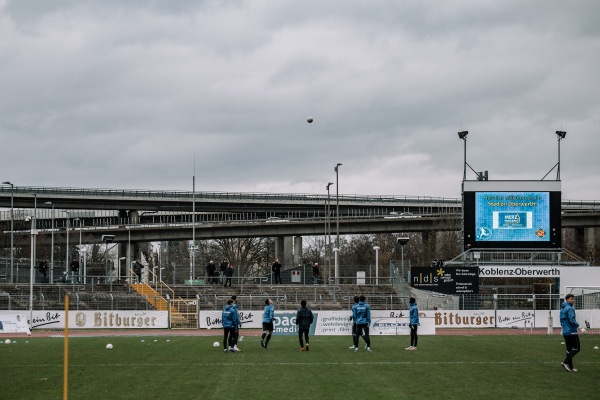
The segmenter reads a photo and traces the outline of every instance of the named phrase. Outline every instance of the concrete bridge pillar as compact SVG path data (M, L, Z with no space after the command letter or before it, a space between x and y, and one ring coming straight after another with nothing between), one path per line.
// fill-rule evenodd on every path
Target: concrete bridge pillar
M275 258L280 260L280 261L285 268L284 262L285 258L284 243L284 237L276 237L275 240Z
M425 248L424 254L428 262L430 262L437 258L436 249L437 244L436 231L422 231L422 242Z
M586 258L586 228L575 228L574 230L575 242L576 243L578 248L575 251L576 254L584 258Z
M138 211L136 210L130 210L129 213L129 222L132 224L139 224L140 220L140 216Z
M284 258L279 260L281 261L284 268L285 270L294 266L293 249L293 239L295 239L291 236L288 236L284 237Z
M303 263L302 252L302 236L295 236L294 239L294 266L297 266Z
M588 228L585 228L584 237L586 259L591 261L592 265L596 265L597 248L595 236L596 228L592 227Z

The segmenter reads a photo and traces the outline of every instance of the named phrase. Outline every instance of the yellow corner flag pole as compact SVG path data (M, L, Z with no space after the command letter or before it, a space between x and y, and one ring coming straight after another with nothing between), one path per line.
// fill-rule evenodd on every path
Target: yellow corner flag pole
M68 399L68 324L69 318L68 320L69 302L69 297L68 293L65 297L65 322L64 345L64 370L63 393L63 399L66 400Z

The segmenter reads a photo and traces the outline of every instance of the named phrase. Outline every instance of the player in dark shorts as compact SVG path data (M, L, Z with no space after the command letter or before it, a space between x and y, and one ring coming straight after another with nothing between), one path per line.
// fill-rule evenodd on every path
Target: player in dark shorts
M268 344L271 338L274 328L274 323L273 325L274 317L274 308L273 303L271 299L267 298L265 301L266 306L265 306L263 314L262 327L263 325L263 331L261 339L261 346L266 349L268 348Z
M353 321L353 316L351 316L350 319L352 322L352 339L353 343L355 342L356 330L356 324L354 320ZM359 298L358 296L354 296L354 304L356 304L359 302ZM355 349L354 343L353 345L348 348L352 350Z

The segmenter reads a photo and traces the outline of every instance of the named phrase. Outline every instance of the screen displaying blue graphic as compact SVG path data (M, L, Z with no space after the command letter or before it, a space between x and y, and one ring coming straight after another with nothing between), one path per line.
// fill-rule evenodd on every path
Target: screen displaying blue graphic
M476 192L475 197L475 241L494 241L498 242L515 241L550 241L550 219L550 197L548 192Z

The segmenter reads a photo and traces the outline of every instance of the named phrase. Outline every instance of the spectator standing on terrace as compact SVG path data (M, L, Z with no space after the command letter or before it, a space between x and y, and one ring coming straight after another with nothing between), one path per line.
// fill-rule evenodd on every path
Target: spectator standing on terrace
M138 282L136 283L141 283L142 281L142 269L143 267L139 259L134 262L133 270Z
M241 324L237 309L237 308L233 306L235 300L229 299L222 313L222 323L224 332L223 343L224 352L227 353L229 347L229 351L234 352L235 350L233 341L234 333L238 328Z
M280 276L282 266L279 260L280 259L276 259L274 263L272 265L272 271L275 282L273 283L277 283L281 284L282 283L281 278L281 274Z
M227 266L229 266L229 261L228 261L225 259L224 258L222 262L221 260L221 265L219 266L219 270L221 274L221 282L225 282L225 271L227 271Z
M271 338L274 328L274 308L273 303L271 299L267 298L265 301L265 305L266 305L264 309L262 322L263 330L261 341L261 347L268 349L268 344Z
M74 283L78 283L79 267L79 263L78 259L75 259L70 263L70 267L72 276L72 282ZM108 277L104 278L107 279Z
M231 288L231 283L234 272L234 269L232 264L229 264L225 272L225 281L224 285L225 289L227 287Z
M216 267L213 260L212 262L212 259L206 267L207 280L208 284L217 283L215 276L216 274Z
M319 278L320 277L319 264L315 262L313 265L312 269L313 275L313 282L315 285L318 284Z
M362 336L367 346L367 351L371 352L369 332L369 326L371 322L370 307L365 301L366 299L364 295L359 296L359 302L353 306L353 319L356 324L356 334L354 338L354 352L358 351L358 346L359 338Z
M409 300L409 308L410 306L409 315L410 342L410 347L405 348L405 350L417 350L418 338L417 330L419 325L420 325L419 320L419 312L417 307L416 300L413 296Z
M581 330L582 334L586 332L585 328L581 327L577 321L575 311L573 304L575 300L575 296L572 294L566 294L565 300L561 306L560 317L560 321L562 328L562 332L567 350L565 359L561 364L564 369L569 372L578 372L573 366L573 358L580 350L580 342L578 334L578 330Z
M358 296L354 296L354 304L352 308L352 314L350 317L350 321L352 321L352 337L353 345L348 348L351 349L356 349L355 344L354 346L355 341L356 331L356 323L354 319L354 312L353 314L354 309L354 305L358 304L359 302L359 298Z
M43 259L39 264L39 270L41 274L42 272L43 278L43 283L46 283L47 280L48 264L47 260Z
M310 327L314 320L313 312L307 307L307 302L303 299L301 302L301 308L297 311L296 318L296 323L298 326L298 331L300 347L300 351L309 351L309 335ZM304 346L303 337L306 344Z

